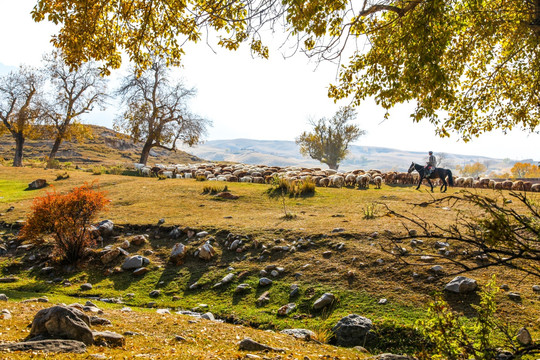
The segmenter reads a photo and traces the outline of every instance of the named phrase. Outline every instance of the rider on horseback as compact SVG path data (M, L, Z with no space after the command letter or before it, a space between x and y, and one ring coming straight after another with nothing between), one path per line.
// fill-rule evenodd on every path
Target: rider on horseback
M435 169L436 165L436 157L434 156L432 151L429 151L429 157L426 168L426 177L428 177L429 178Z

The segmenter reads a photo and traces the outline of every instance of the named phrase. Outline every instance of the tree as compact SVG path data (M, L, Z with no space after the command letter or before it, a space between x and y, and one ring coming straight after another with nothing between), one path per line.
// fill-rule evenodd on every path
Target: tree
M472 164L468 164L459 169L462 176L478 177L479 176L487 171L487 167L483 164L479 162L476 162Z
M526 163L516 162L512 168L511 167L511 172L514 178L529 178L540 177L540 171L539 167L535 165L530 163Z
M44 106L44 114L46 123L51 126L54 142L48 158L48 166L52 166L57 152L63 140L80 137L86 133L85 129L80 122L80 116L91 111L95 105L103 107L106 96L106 79L101 76L97 65L93 62L86 62L74 70L64 63L60 54L56 51L44 57L44 73L50 80L52 87L49 92L51 95Z
M302 1L286 0L282 1L242 0L224 4L218 0L186 1L144 0L136 2L125 0L91 2L78 0L39 0L31 15L37 21L47 19L61 25L58 35L53 38L54 45L64 50L69 65L77 65L89 59L105 60L107 69L120 67L122 50L143 69L151 65L151 54L163 55L169 64L179 64L186 41L198 42L205 33L217 33L219 45L235 51L243 42L250 42L252 51L264 57L268 57L268 50L261 41L261 30L266 25L273 27L284 24L289 36L307 54L320 60L339 60L345 55L349 60L340 69L339 82L329 87L329 97L336 99L351 97L356 106L369 96L387 110L400 103L416 101L416 109L411 115L414 121L427 119L437 126L437 134L448 137L453 130L466 141L484 132L499 129L507 131L520 126L532 132L538 126L540 94L540 46L540 0L496 0L492 1L458 0L446 1L442 0L334 1L318 0Z
M32 211L21 231L20 238L24 240L39 241L42 235L52 235L55 245L55 252L59 258L73 264L82 257L84 249L95 242L91 236L89 227L96 219L99 212L103 211L108 203L104 193L94 190L93 185L87 184L80 187L75 188L68 194L59 194L54 191L48 193L44 196L35 198L32 207Z
M15 152L13 160L13 166L18 167L22 167L23 151L24 143L27 137L32 137L37 136L38 130L35 126L38 120L40 113L40 106L38 100L42 86L43 80L36 70L30 67L21 66L17 71L13 71L6 75L0 78L0 118L2 122L0 125L0 133L7 131L12 135L15 141Z
M312 158L328 165L330 169L337 170L341 161L347 156L349 143L356 140L361 136L365 134L365 130L360 130L358 126L353 124L346 124L350 121L356 119L357 115L356 111L351 107L341 107L331 119L321 118L316 122L312 121L310 122L313 128L312 132L303 132L296 140L296 144L300 146L300 153L305 156L308 156Z
M170 73L164 62L156 61L151 68L138 76L136 71L124 79L121 87L116 93L122 97L123 104L125 109L122 115L116 119L115 125L118 129L128 132L135 141L144 142L139 162L143 164L147 163L151 148L158 147L175 152L178 141L191 146L199 142L201 138L206 132L206 128L211 122L192 113L187 108L187 101L195 95L195 90L186 88L181 82L169 82Z

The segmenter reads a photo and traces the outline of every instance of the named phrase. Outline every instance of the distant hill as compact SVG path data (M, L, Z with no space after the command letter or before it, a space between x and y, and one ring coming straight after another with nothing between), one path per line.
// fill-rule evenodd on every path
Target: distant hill
M97 164L112 165L138 162L143 144L139 143L135 143L128 137L113 130L101 126L89 125L92 131L93 138L84 140L83 142L71 141L63 141L56 158L61 162L71 162L75 164ZM171 152L163 149L155 148L151 150L148 164L161 163L178 163L199 162L203 160L184 151ZM24 148L24 160L43 158L49 154L53 142L52 139L40 139L36 140L26 140ZM15 144L10 134L5 134L0 137L0 156L7 160L12 159L15 148Z
M292 141L277 141L242 139L234 139L230 140L213 140L192 148L182 148L201 158L214 161L226 161L250 164L260 164L276 166L287 166L322 167L318 161L300 156L299 147ZM374 169L403 171L407 170L412 161L420 163L427 161L427 154L422 152L407 151L383 147L363 146L351 146L349 155L340 166L340 170L365 169ZM444 167L453 168L457 165L463 165L479 161L487 166L489 171L501 171L509 169L515 161L506 159L496 159L482 156L450 154L445 154L446 158L443 163Z

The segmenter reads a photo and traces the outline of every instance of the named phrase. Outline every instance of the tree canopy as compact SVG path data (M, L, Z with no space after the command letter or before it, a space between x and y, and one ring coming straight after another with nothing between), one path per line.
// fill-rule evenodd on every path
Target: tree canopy
M248 42L253 52L264 57L269 57L261 35L263 29L281 27L302 51L321 60L342 60L338 82L329 87L329 97L336 99L350 98L356 106L370 96L383 108L389 110L397 104L412 102L417 106L411 116L415 122L425 118L436 125L439 136L449 136L454 131L466 141L484 132L499 129L507 131L519 126L531 132L538 128L540 104L540 0L397 0L375 1L287 0L279 1L245 0L226 2L215 0L186 1L144 0L135 2L126 0L102 0L90 2L79 0L38 0L32 15L36 21L47 19L62 26L53 43L64 50L68 64L75 65L90 59L105 61L105 69L120 67L122 50L142 69L150 67L152 54L164 56L169 64L179 64L186 41L199 42L208 34L217 33L217 44L234 51L244 42Z

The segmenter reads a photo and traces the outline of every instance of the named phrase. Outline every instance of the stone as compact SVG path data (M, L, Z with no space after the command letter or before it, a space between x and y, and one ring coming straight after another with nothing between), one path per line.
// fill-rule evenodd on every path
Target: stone
M364 346L373 327L373 322L369 319L356 314L351 314L340 319L336 325L332 328L332 332L336 335L336 343L340 346L351 347L361 345L359 346Z
M214 287L218 287L225 284L232 282L232 279L233 281L235 275L233 273L229 273L219 282L214 285Z
M136 269L135 269L132 274L136 276L142 276L147 273L151 271L149 268L145 267L141 267Z
M261 278L260 277L259 284L261 286L266 286L271 285L273 281L272 280L265 277Z
M215 321L215 319L214 315L210 312L207 312L203 314L202 313L201 318L212 321Z
M424 256L420 256L420 260L424 262L433 262L435 258L431 256L423 255Z
M174 340L175 338L175 341L179 342L183 342L188 341L185 338L179 335L175 335Z
M212 260L216 253L215 249L207 242L199 248L199 255L198 253L199 258L207 261Z
M205 231L200 231L202 232L198 232L196 235L196 236L202 238L200 237L204 237L208 235L209 235L209 233Z
M514 292L510 292L506 294L509 298L510 299L514 301L520 301L522 300L521 295L520 293Z
M313 331L306 329L285 329L279 332L282 334L284 334L288 335L293 336L296 338L306 340L315 337L315 333Z
M128 249L130 246L130 242L128 240L124 240L120 246L123 249Z
M417 236L417 230L413 229L410 229L409 232L409 236L413 237Z
M150 263L148 259L140 255L135 255L126 259L123 264L122 267L123 270L133 270L137 269L141 267L146 263Z
M113 234L114 228L114 224L112 221L108 220L102 220L97 226L97 228L101 236L105 237L110 236Z
M80 288L81 291L85 291L92 290L93 287L92 284L88 283L85 283L81 285Z
M467 293L476 290L477 284L476 280L462 276L458 276L445 285L444 290L456 293Z
M343 228L335 228L330 232L335 233L340 233L345 231L345 229Z
M245 283L242 283L237 286L234 292L236 293L234 294L243 294L251 291L251 289L252 289L250 285Z
M0 319L8 320L12 318L11 312L9 310L5 309L4 308L1 312L0 310Z
M14 277L2 277L4 278L0 278L0 283L13 283L18 281L18 278Z
M157 308L156 313L162 315L169 314L169 315L171 314L169 309L158 309Z
M532 288L533 291L536 292L540 292L540 285L533 285Z
M165 223L165 219L164 218L160 218L162 219L159 219L157 224L160 225L161 225Z
M284 350L280 349L277 349L257 342L249 338L245 338L238 343L239 347L240 350L253 351L273 351L280 352Z
M283 306L278 309L277 314L281 316L285 316L292 312L296 307L296 304L294 303L290 303Z
M0 294L0 301L8 301L9 297L4 294Z
M288 296L292 298L298 295L300 290L299 291L299 286L296 284L292 284L290 288L291 290Z
M131 245L140 246L146 243L147 241L147 237L144 235L137 235L132 238L131 237L130 243Z
M7 351L11 352L16 351L40 351L48 353L82 353L86 352L86 346L82 341L59 339L48 339L50 340L29 341L14 343L8 343L0 344L0 351Z
M260 295L256 302L257 306L263 306L267 304L270 300L269 295L270 294L269 291L266 291Z
M531 345L533 341L531 336L528 330L524 327L519 330L516 338L518 342L522 345L526 346Z
M380 305L384 305L388 303L388 300L385 298L381 298L380 300L379 298L378 304Z
M95 345L101 346L114 347L121 347L125 345L125 340L124 336L113 332L108 331L104 331L100 332L93 332L94 341Z
M326 251L322 253L323 258L330 258L332 255L332 251Z
M176 243L171 250L170 259L171 262L176 265L181 265L186 254L187 250L186 246L185 246L181 243Z
M240 244L241 244L241 240L237 240L239 239L235 240L234 240L229 247L229 250L234 251L236 251Z
M271 272L271 276L274 277L278 277L280 273L276 270L272 270Z
M384 353L379 355L374 359L381 360L414 360L415 358L407 356L408 355L400 355L388 353Z
M500 287L500 289L505 290L503 291L507 291L511 288L506 284L502 284Z
M444 242L436 241L438 242L435 242L434 246L436 249L440 249L449 247L450 245L448 243Z
M92 325L96 325L103 326L110 325L112 324L110 320L103 318L102 318L95 316L91 316L90 319L90 324Z
M161 290L154 290L149 293L149 295L150 297L155 298L160 296L161 294Z
M318 299L317 299L313 305L313 309L318 310L323 308L328 305L329 305L334 301L335 297L332 293L325 293Z
M118 248L114 248L104 253L101 257L101 262L105 265L106 265L114 261L121 253L120 249Z
M438 274L442 273L444 269L443 266L439 265L435 265L430 268L431 273L432 272Z
M182 235L182 231L177 227L176 227L169 233L169 237L176 240L177 239Z
M46 180L44 179L37 179L28 184L28 189L33 190L35 190L43 188L47 186L48 185Z
M89 327L90 323L90 318L85 314L79 310L72 307L58 306L54 306L39 311L35 316L32 322L30 333L26 339L30 341L34 338L61 338L81 341L88 346L94 343L92 332Z

